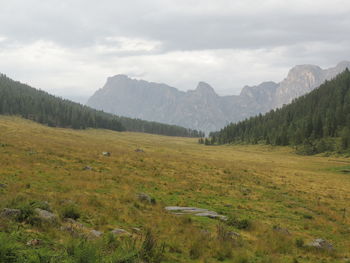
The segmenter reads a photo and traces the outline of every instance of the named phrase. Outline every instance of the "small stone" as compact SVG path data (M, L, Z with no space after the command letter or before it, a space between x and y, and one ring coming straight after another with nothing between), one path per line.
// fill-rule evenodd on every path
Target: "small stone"
M228 232L228 235L232 238L236 238L242 236L238 233L233 231L229 231L231 232Z
M132 228L133 232L141 232L141 229L136 227Z
M17 209L4 208L0 214L1 217L9 218L13 218L17 217L21 215L21 210Z
M172 212L173 214L180 215L186 214L203 217L207 217L215 219L219 219L225 221L227 220L227 217L223 215L221 215L213 211L211 211L207 209L192 207L188 207L172 206L169 206L165 207L166 210Z
M26 245L31 246L36 246L40 244L41 243L40 240L36 239L31 239L33 240L29 240L26 244Z
M6 184L0 183L0 189L4 189L8 187L7 186Z
M40 209L41 208L37 208L34 210L35 212L41 220L42 220L49 223L56 223L58 220L58 216L46 210Z
M85 170L92 170L92 167L90 166L86 166L82 169Z
M112 156L111 155L111 153L109 152L102 152L102 155L108 157Z
M117 228L111 231L112 234L117 236L120 235L131 235L130 233L123 229Z
M103 232L95 230L91 230L89 233L89 238L100 238L103 234Z
M155 199L153 198L149 195L145 193L138 193L137 196L140 201L151 203L153 204L156 203Z
M291 235L288 229L287 228L283 228L278 226L274 226L273 229L275 231L282 234L287 235Z
M144 150L139 148L135 149L135 152L144 152Z
M307 245L310 247L312 247L323 250L332 251L334 249L332 244L326 241L327 240L320 239L316 239Z

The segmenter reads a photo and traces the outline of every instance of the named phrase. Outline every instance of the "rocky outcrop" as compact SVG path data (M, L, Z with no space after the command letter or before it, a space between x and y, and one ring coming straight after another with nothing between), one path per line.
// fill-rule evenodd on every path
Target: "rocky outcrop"
M123 116L178 125L207 132L219 130L231 122L236 122L260 113L264 113L289 103L294 99L311 91L327 80L330 80L350 66L350 62L345 61L332 68L322 70L319 66L309 65L298 65L290 70L287 77L279 83L268 81L256 86L245 86L239 95L225 96L219 96L210 85L204 82L199 82L196 89L183 92L167 85L128 78L126 75L118 75L109 78L103 88L98 90L88 101L87 105L97 109Z

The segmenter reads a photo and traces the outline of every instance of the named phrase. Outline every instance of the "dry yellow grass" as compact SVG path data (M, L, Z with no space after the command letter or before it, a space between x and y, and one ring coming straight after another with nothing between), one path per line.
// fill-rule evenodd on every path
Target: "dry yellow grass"
M225 262L294 262L344 262L345 257L350 257L350 213L344 217L344 208L349 210L350 192L350 175L339 172L336 168L350 166L350 160L346 158L305 156L296 155L291 148L262 146L200 146L195 139L169 137L137 133L117 132L102 130L86 130L80 131L46 127L23 119L1 116L0 121L0 173L0 182L8 185L7 189L0 193L0 206L4 207L20 196L34 200L48 201L54 210L58 213L67 199L77 204L82 213L80 221L88 227L106 232L116 227L124 228L129 231L134 227L144 229L151 228L159 241L166 243L166 262L215 262L219 260L217 255L222 247L212 240L205 241L201 230L208 230L212 239L219 221L206 218L187 218L169 214L162 209L168 205L195 206L252 221L254 226L249 230L238 230L233 227L227 228L240 232L242 239L233 249L233 256L228 256ZM321 253L303 248L297 248L294 243L298 237L308 242L315 238L323 238L333 243L336 249L334 254ZM54 228L43 234L58 244L68 239L67 234ZM136 194L142 191L156 198L157 205L147 205L137 200ZM272 229L276 224L291 231L291 236L283 236ZM43 230L25 226L26 231L43 232ZM191 257L191 248L199 250L199 255ZM101 156L103 151L111 152L111 157ZM145 152L135 152L135 148L141 148ZM84 170L84 166L91 166L93 170Z

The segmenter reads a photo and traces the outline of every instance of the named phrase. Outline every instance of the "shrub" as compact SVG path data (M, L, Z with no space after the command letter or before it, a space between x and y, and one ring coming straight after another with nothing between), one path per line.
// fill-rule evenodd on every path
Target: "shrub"
M15 207L21 211L21 212L17 219L20 222L29 222L29 223L33 222L34 214L34 208L31 204L27 203L23 203L18 205Z
M70 205L65 207L64 207L61 212L61 216L64 218L70 218L76 220L81 217L80 211L75 207L77 206Z
M247 229L251 228L252 224L252 222L248 219L239 219L235 217L229 217L227 221L227 223L229 226L233 226L239 229L243 229L247 230Z
M295 241L295 243L296 247L301 248L304 246L304 240L301 238L297 238Z
M117 247L111 258L111 262L116 263L139 263L139 253L135 240L129 239L127 239L120 242Z
M0 233L0 262L12 263L17 262L21 262L21 257L19 254L19 246L12 240L9 237L2 233Z
M150 230L146 231L146 235L141 247L140 254L141 259L148 263L157 263L161 262L164 256L164 244L160 245L158 245L156 238L155 238Z
M82 241L73 241L67 244L66 251L68 255L72 260L75 263L97 263L101 262L101 254L99 253L100 249L98 245L94 243L91 243L85 240L80 240Z

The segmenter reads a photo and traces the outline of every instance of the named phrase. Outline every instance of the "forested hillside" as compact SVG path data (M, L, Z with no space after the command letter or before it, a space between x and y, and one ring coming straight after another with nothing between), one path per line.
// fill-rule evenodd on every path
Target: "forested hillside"
M12 80L4 75L0 74L0 114L14 115L18 115L28 119L54 127L66 127L75 129L96 128L101 128L119 131L124 131L122 130L150 133L174 136L198 137L204 135L200 132L177 126L121 117L101 111L95 110L91 108L68 100L62 99L31 87L27 85Z
M343 73L339 75L331 81L327 81L317 89L295 100L290 104L285 106L280 109L270 111L269 113L251 118L235 124L230 124L217 133L211 134L211 140L206 144L220 143L218 144L233 143L263 143L277 145L290 145L299 146L298 148L302 153L311 154L328 151L345 151L350 149L350 73L347 68Z

